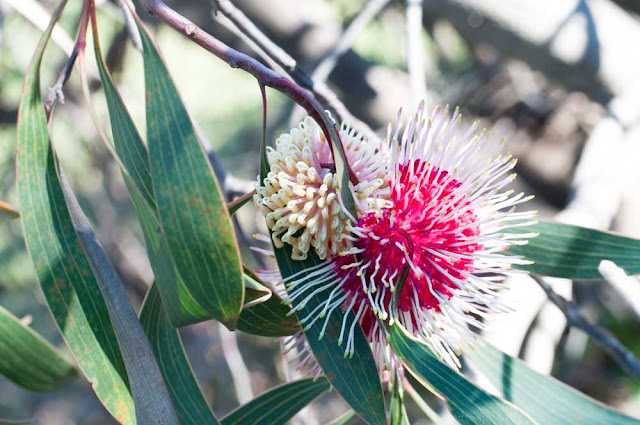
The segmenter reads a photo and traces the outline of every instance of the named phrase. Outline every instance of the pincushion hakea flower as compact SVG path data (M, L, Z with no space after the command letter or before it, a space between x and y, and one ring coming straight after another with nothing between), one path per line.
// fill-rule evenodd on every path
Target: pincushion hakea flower
M347 247L344 230L348 222L348 214L341 206L337 175L334 170L331 149L320 127L312 118L308 117L288 134L281 135L276 141L275 149L268 147L267 154L270 170L263 182L257 182L254 202L266 218L275 246L279 248L286 242L293 247L292 259L301 260L307 258L308 251L312 246L321 260L334 255ZM358 214L365 214L384 206L389 192L387 185L385 151L375 144L366 140L347 124L342 124L339 132L347 159L359 182L355 187L351 187Z
M454 367L459 365L457 354L465 346L474 342L474 336L467 325L481 327L480 318L506 309L496 301L503 286L502 281L513 265L528 263L519 257L508 255L508 246L523 243L535 234L517 232L517 227L529 225L535 216L534 212L515 213L515 206L531 198L503 188L516 177L509 173L517 163L510 155L504 156L499 153L501 143L491 142L486 131L477 132L478 122L474 123L464 134L459 135L461 119L458 110L450 117L448 108L437 107L429 118L425 117L424 102L405 126L401 125L401 111L394 129L390 125L382 149L389 154L374 158L381 164L369 168L386 171L384 190L372 191L377 200L367 199L369 210L359 209L357 218L344 224L344 232L339 238L338 250L323 251L328 260L284 280L289 300L299 312L314 295L323 294L324 301L305 317L299 317L302 327L321 326L320 337L324 334L330 316L339 308L345 313L339 344L345 343L346 354L353 354L354 319L359 323L372 346L380 370L395 372L399 364L388 343L387 325L396 321L428 345L445 361ZM297 360L315 374L319 370L301 332L287 341L287 350L299 352Z
M478 122L474 123L462 136L457 138L461 120L458 110L450 118L448 109L436 108L427 120L422 103L416 113L402 129L400 112L395 129L388 128L386 142L390 149L387 181L389 189L384 195L387 202L383 208L373 210L358 218L357 223L346 225L344 238L351 245L301 277L293 276L287 280L289 298L299 311L314 293L326 292L326 300L315 314L299 319L305 327L329 316L337 307L346 312L353 311L372 345L381 365L391 369L395 362L386 341L385 320L395 320L431 347L439 356L452 365L459 365L456 353L474 338L467 325L482 327L477 318L504 309L496 300L504 278L514 264L527 263L519 257L506 255L509 245L524 243L533 235L504 230L531 224L534 212L515 213L513 207L531 198L502 189L516 177L509 173L517 161L498 153L501 143L490 142L486 130L477 134ZM346 341L346 352L353 351L352 327L344 326L340 341ZM401 292L394 303L395 291L400 288Z

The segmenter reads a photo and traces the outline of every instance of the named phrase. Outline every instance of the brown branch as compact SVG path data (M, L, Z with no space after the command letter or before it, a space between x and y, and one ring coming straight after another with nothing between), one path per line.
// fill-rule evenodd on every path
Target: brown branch
M595 340L624 370L635 378L640 380L640 363L636 357L628 350L609 332L603 328L589 322L578 310L574 303L567 300L553 290L549 284L545 282L543 278L535 275L530 275L545 292L549 300L559 308L565 316L569 326L572 326L582 330Z
M268 68L258 61L245 54L233 49L200 28L192 22L172 9L160 0L142 0L147 12L161 20L232 67L241 69L255 77L259 82L284 94L306 110L309 115L317 122L328 140L332 145L332 151L336 164L344 168L351 183L358 185L358 179L348 163L339 158L346 158L335 123L326 115L322 107L316 99L291 80ZM336 150L342 151L336 156ZM350 195L349 191L345 192Z
M347 121L364 132L368 138L373 140L378 139L374 131L365 123L353 115L340 100L334 92L325 84L326 77L322 78L311 77L303 70L299 66L296 60L267 36L239 9L229 0L215 0L218 10L237 27L239 31L243 34L289 75L295 82L303 88L311 91L318 100L334 111L340 121ZM382 3L378 9L374 9L374 15L390 0L373 0L373 4ZM332 57L336 48L327 56ZM343 52L337 54L336 60ZM371 9L368 5L365 10Z
M337 64L339 59L349 50L356 37L365 26L388 4L390 0L370 0L342 34L340 38L336 43L331 51L326 55L316 67L311 77L317 81L326 81Z

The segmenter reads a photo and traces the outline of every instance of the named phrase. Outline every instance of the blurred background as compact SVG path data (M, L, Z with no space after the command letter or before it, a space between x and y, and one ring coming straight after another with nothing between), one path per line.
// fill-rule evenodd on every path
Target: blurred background
M459 105L467 121L479 120L518 159L516 189L537 195L531 206L544 218L640 237L640 14L640 2L632 0L425 0L303 0L237 0L232 3L316 81L316 91L334 93L343 105L338 107L379 135L401 106L411 112L424 97L429 107L441 104ZM144 12L139 3L138 11L152 29L230 198L252 190L258 166L258 150L262 129L262 103L256 79L222 62ZM63 167L128 290L133 305L138 309L152 278L139 227L118 168L97 133L81 93L76 71L64 90L65 102L57 107L51 132ZM530 277L513 278L505 299L515 312L488 323L486 338L510 354L519 355L537 370L553 375L590 396L640 417L640 383L627 374L581 331L568 328L563 314L546 300L546 295ZM228 331L210 321L180 331L203 391L218 417L295 374L281 357L277 340ZM0 0L0 199L18 207L14 173L15 124L24 73L55 1ZM546 280L557 292L574 301L588 319L608 329L631 351L640 357L639 318L640 283L636 279L617 276L613 267L603 270L609 281L572 282L560 279ZM66 349L47 310L22 238L19 220L0 219L0 303L56 345ZM29 393L0 378L0 418L35 418L44 425L115 424L82 380L54 393L43 395ZM108 65L139 128L144 135L144 89L141 57L131 40L119 1L97 1L101 37ZM263 60L229 19L228 1L167 1L169 5L229 45ZM43 95L52 86L72 49L82 1L74 0L69 3L46 54L42 72ZM271 142L304 116L286 97L268 89L268 137ZM252 235L266 230L251 204L239 212L237 226L244 261L254 268L274 267L272 263L249 250ZM331 392L300 413L291 423L320 425L340 415L348 407ZM87 54L92 100L102 128L108 130L108 116L90 47ZM431 424L409 399L408 410L415 424ZM444 408L436 398L424 395L436 411Z

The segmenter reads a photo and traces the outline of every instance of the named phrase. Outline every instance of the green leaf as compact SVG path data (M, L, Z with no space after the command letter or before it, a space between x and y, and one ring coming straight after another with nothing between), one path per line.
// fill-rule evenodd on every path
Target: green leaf
M288 313L291 311L289 306L283 304L281 299L262 284L258 282L259 278L251 271L245 267L245 303L237 324L237 329L250 334L269 337L278 337L292 335L296 333L299 329L296 318ZM268 291L268 296L266 296L264 291Z
M353 410L371 425L387 424L383 393L378 373L369 344L360 326L356 325L354 329L354 356L350 358L345 358L345 348L338 343L344 316L341 309L337 309L330 315L323 339L319 339L320 332L324 324L324 320L318 320L314 326L304 330L307 340L319 364L332 385ZM291 248L289 244L280 249L273 247L283 279L305 269L317 265L322 262L315 254L310 252L307 261L294 261L291 257ZM307 316L323 301L323 294L319 294L312 297L300 311L300 315ZM355 315L349 311L346 325L351 326Z
M261 283L256 275L247 268L244 268L244 274L245 296L243 308L247 308L260 303L266 301L272 297L272 294L271 290Z
M410 425L406 410L404 403L404 396L401 388L399 385L400 378L397 375L394 381L394 386L393 390L391 394L390 417L390 425Z
M355 412L352 410L350 410L336 419L329 423L328 425L347 425L357 416Z
M527 245L513 246L509 248L509 254L521 255L536 263L518 267L540 275L574 279L603 279L598 270L599 263L603 260L609 260L614 262L629 274L640 274L640 240L625 237L586 228L558 223L542 221L534 225L524 228L518 228L511 230L518 233L523 230L540 233L537 237L530 239Z
M178 332L169 322L164 309L157 285L153 285L147 294L140 315L140 319L154 351L166 382L182 425L214 425L219 423L207 403L199 387L187 358Z
M439 360L428 346L412 337L399 324L393 324L391 328L391 342L394 352L398 355L409 370L423 385L431 387L445 398L452 414L462 425L493 424L509 424L530 425L536 423L524 413L509 403L489 394L476 386L460 374Z
M20 217L20 215L18 211L10 205L4 202L0 201L0 212L2 212L7 215L10 219L15 219Z
M284 384L262 394L246 404L241 406L222 419L222 425L283 425L303 408L321 394L328 390L330 386L327 380L323 377L316 379L305 379Z
M475 369L488 378L503 397L523 410L539 423L546 425L640 425L640 420L628 417L586 396L551 377L543 375L531 369L519 360L505 354L488 343L480 344L474 349L468 349L463 352Z
M237 323L237 329L243 332L255 335L270 337L277 337L293 335L300 329L295 316L287 315L290 311L290 307L283 304L281 299L277 295L273 294L270 298L263 302L247 307L243 308Z
M94 53L108 108L113 140L113 148L120 164L141 193L144 199L155 213L156 208L152 184L148 153L147 149L118 91L108 70L102 54L96 19L92 19Z
M136 17L144 49L143 53L145 74L148 142L153 185L162 231L165 235L178 270L192 295L212 317L218 319L230 328L234 328L243 303L244 291L240 256L230 216L220 188L207 157L196 135L190 119L174 84L157 49L141 22Z
M113 152L122 168L123 176L136 210L143 232L150 261L169 321L175 328L211 319L212 315L207 310L206 303L200 303L194 296L191 289L186 283L178 271L166 238L162 232L156 208L149 168L148 152L114 83L105 65L100 47L97 25L93 21L94 50L108 106L113 137Z
M252 191L239 197L227 205L230 215L234 215L240 208L248 203L253 200L253 197L256 191Z
M30 421L12 421L1 419L0 420L0 425L30 425L34 422Z
M50 344L29 327L22 324L17 318L4 308L0 306L0 374L18 385L31 391L40 392L48 392L57 390L77 378L77 373L72 364L66 359Z
M66 2L63 1L56 11L35 52L34 57L26 76L18 117L17 168L17 183L23 217L21 221L28 251L32 260L47 303L62 334L83 373L92 384L95 392L108 411L122 424L136 424L132 397L129 391L127 375L105 302L89 264L81 249L68 212L56 168L54 156L49 139L45 114L40 95L39 70L43 53L55 22Z

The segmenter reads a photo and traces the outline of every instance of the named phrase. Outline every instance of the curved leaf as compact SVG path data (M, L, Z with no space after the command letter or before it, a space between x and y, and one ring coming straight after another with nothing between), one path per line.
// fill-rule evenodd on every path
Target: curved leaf
M0 306L0 374L22 387L35 392L44 392L55 391L77 378L77 373L73 366L49 343L29 327L22 324L17 318L4 308Z
M391 328L391 343L394 350L417 380L423 384L433 388L445 398L452 414L462 425L493 424L506 424L531 425L536 423L524 413L509 403L494 396L477 387L463 376L439 360L428 346L410 336L404 329L395 323Z
M118 156L120 166L124 167L123 176L140 221L150 261L169 321L173 326L178 327L207 320L213 317L194 297L178 272L165 236L159 229L161 228L157 214L149 166L148 152L114 83L103 59L95 17L92 17L92 24L94 44L94 51L108 107L113 138L113 153Z
M537 237L530 239L526 245L514 246L509 247L509 254L520 255L535 263L518 267L540 275L574 279L603 279L598 270L599 263L603 260L609 260L614 262L629 274L640 274L640 240L629 238L595 230L571 225L542 221L534 225L526 227L526 230L539 233ZM521 232L524 227L511 230Z
M146 94L148 143L153 185L162 231L165 235L177 268L193 298L214 318L224 323L227 327L234 328L243 303L244 289L240 256L230 216L219 186L207 157L196 135L190 119L174 84L157 49L141 22L136 17L144 49L144 61Z
M483 343L472 349L465 350L464 354L475 368L490 380L504 398L522 409L540 424L549 425L640 425L640 420L628 417L586 396L551 377L543 375L531 369L519 360L505 354L488 343Z
M284 384L262 394L246 404L241 406L222 419L222 425L283 425L298 412L317 397L329 389L330 385L324 377L316 379L306 379Z
M18 116L17 169L17 183L22 213L22 225L28 251L32 260L46 300L58 327L83 373L92 384L95 392L108 411L122 424L135 424L133 401L129 391L127 375L106 305L89 264L81 249L67 209L48 135L45 114L40 95L39 70L42 56L54 24L66 2L64 0L54 14L48 27L41 39L26 77Z
M243 309L238 320L237 329L243 332L255 335L270 337L279 337L293 335L300 329L295 316L287 315L291 308L283 304L280 298L273 294L268 300Z
M185 353L178 331L172 327L168 320L162 305L162 301L156 284L154 284L147 293L140 316L140 320L155 353L182 425L215 425L220 424L209 407L199 387Z
M318 362L331 384L356 413L371 425L386 424L386 417L384 399L379 376L369 344L360 326L354 326L354 356L346 359L344 346L338 345L344 316L341 309L337 309L329 316L324 336L319 340L320 331L324 325L324 321L317 321L315 325L304 331L307 340ZM302 270L317 265L322 262L314 253L310 253L306 261L294 261L291 257L291 248L289 244L280 249L273 247L281 273L284 278ZM314 296L306 302L305 307L299 312L303 316L310 314L322 301L323 294ZM348 325L354 322L354 313L348 312Z

